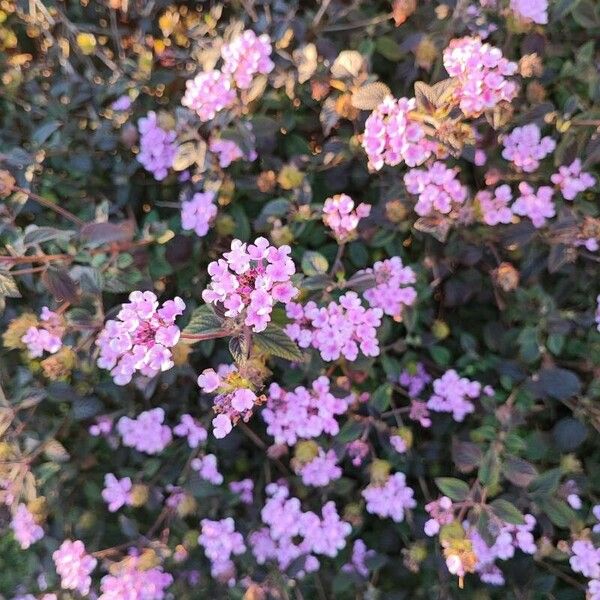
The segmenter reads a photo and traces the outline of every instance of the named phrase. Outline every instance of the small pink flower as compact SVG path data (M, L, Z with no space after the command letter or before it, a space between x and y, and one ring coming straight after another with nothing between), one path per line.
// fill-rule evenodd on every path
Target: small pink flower
M215 218L218 211L214 201L216 195L212 192L195 193L190 200L182 202L181 213L182 228L185 230L193 230L199 237L203 237L208 233L211 223Z
M102 492L102 497L108 505L108 510L111 512L115 512L124 505L131 505L131 497L132 483L130 478L126 477L119 480L111 472L105 475L104 485L105 486Z
M201 121L205 122L213 119L217 113L233 104L237 98L235 92L231 87L231 82L228 75L218 70L212 70L199 73L194 79L186 81L186 91L182 101L182 105L195 111Z
M65 540L62 544L59 549L54 552L52 556L58 573L61 579L61 587L64 589L77 591L83 596L87 596L90 590L91 582L91 578L90 574L96 566L97 560L86 553L84 544L79 540L73 541L69 540Z
M236 85L240 89L247 89L251 86L253 78L256 74L269 74L275 66L270 58L272 52L270 36L264 34L258 36L251 30L246 30L235 38L229 44L224 44L221 50L221 55L224 61L223 72L232 75Z
M14 537L22 549L26 549L39 540L44 536L43 528L36 523L34 516L28 509L26 505L21 502L17 507L10 524Z
M214 436L218 439L222 439L232 431L233 427L232 423L230 419L227 415L223 414L219 414L214 418L212 422L213 428L213 432Z

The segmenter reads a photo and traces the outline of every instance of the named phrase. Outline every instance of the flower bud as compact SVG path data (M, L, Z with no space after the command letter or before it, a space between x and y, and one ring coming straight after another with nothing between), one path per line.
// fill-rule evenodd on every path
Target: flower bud
M149 496L149 490L147 486L142 484L133 484L131 492L131 505L135 507L139 507L144 505L147 503Z

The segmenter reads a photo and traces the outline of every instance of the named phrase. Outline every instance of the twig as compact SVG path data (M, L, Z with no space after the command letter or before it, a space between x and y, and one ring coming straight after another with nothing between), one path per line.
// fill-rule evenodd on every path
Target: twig
M83 226L85 222L71 212L27 189L19 187L15 187L14 190L22 193L28 196L28 198L47 208L52 210L79 226Z
M392 12L387 14L383 15L370 19L343 24L327 27L322 30L324 32L335 32L361 28L381 23L390 20L393 16Z

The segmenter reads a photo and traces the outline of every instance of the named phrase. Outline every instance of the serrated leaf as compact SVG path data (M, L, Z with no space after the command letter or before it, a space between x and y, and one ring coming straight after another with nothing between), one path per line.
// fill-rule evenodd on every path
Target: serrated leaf
M483 456L481 449L475 444L471 442L461 441L453 439L451 449L452 459L458 470L464 473L470 472L471 471L480 464Z
M236 363L241 363L245 361L248 355L248 347L246 338L242 335L238 335L233 337L229 341L229 348L230 352Z
M550 497L540 501L540 507L552 522L555 525L562 528L568 528L577 518L576 513L562 500L556 497Z
M357 77L361 70L364 64L364 58L360 53L354 50L343 50L336 58L331 68L331 73L333 77L337 79L352 78Z
M542 499L550 496L555 493L559 486L562 473L561 468L555 468L544 472L531 483L528 490L534 499Z
M445 242L448 236L450 230L451 224L450 220L442 216L434 216L432 217L421 217L415 221L413 228L419 231L430 234L440 242Z
M512 455L506 455L502 465L502 471L507 480L519 487L528 487L534 479L539 475L534 465L523 459Z
M421 81L417 81L414 86L415 96L416 101L419 108L427 112L432 113L438 109L444 107L448 104L452 97L457 84L455 79L451 78L447 78L431 86Z
M376 39L375 45L376 51L390 61L397 61L401 59L404 54L399 44L392 38L388 36L381 36Z
M463 501L468 497L470 488L467 483L457 478L445 477L439 477L434 479L437 486L443 494L456 501Z
M388 86L381 82L373 82L365 85L353 92L351 99L352 106L361 110L374 110L387 96L391 96L391 91Z
M494 449L490 448L484 456L478 472L478 476L479 480L484 487L493 487L498 483L500 471L500 467L497 454Z
M363 426L359 423L353 420L349 420L344 424L339 432L335 437L336 441L343 443L348 443L353 441L359 438L362 434L363 430Z
M195 163L200 164L204 163L204 161L206 154L206 144L195 141L186 141L178 147L177 152L172 165L175 171L184 171Z
M517 525L521 525L525 522L522 513L510 502L504 499L499 498L490 503L490 507L495 515L507 523Z
M189 344L197 343L198 340L190 339L185 337L186 334L191 335L202 335L222 332L223 326L223 319L216 314L210 304L204 304L197 308L193 311L189 322L186 327L182 330L182 342Z
M303 356L298 346L289 337L282 328L270 322L264 331L259 333L253 334L253 342L258 349L268 354L292 361L303 361Z
M80 235L83 240L93 245L99 245L112 242L132 241L134 234L134 225L133 221L125 221L120 223L99 222L87 223L80 229Z
M73 302L77 299L78 291L76 284L65 269L61 268L49 267L43 274L41 278L42 282L47 289L54 297L57 302Z
M21 296L16 283L13 277L7 272L0 271L0 297L20 298Z
M33 226L28 228L28 230L23 237L23 244L28 245L38 244L58 239L67 239L76 233L71 230L62 230L51 227L39 227Z

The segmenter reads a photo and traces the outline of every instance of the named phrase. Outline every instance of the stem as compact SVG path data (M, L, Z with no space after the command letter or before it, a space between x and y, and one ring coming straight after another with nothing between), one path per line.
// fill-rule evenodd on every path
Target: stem
M203 334L189 334L183 333L179 336L183 339L187 339L197 341L202 341L226 337L231 335L231 332L223 330L219 330L221 331Z
M53 255L44 255L22 256L0 256L0 263L3 262L10 264L37 263L46 263L61 260L73 260L73 256L66 254L55 254Z
M14 191L20 192L26 195L30 199L45 207L50 209L61 215L65 218L79 226L83 226L85 222L71 212L52 202L24 188L19 187L15 187Z

